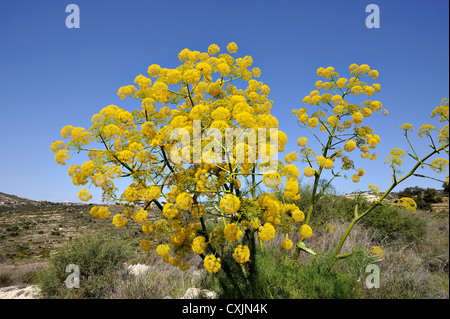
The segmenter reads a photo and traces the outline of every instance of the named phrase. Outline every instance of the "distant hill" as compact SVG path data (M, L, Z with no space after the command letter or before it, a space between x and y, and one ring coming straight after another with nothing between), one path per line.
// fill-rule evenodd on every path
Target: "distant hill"
M3 212L8 211L12 212L17 211L34 211L42 209L42 208L46 208L57 205L62 205L59 203L55 203L47 201L36 201L18 196L14 195L7 194L0 192L0 213Z
M0 264L10 259L34 257L44 257L53 252L67 240L71 240L85 233L92 232L107 231L123 238L134 237L142 232L140 224L130 223L129 227L120 229L112 225L112 216L124 210L118 206L110 206L111 216L109 221L95 219L90 214L90 210L95 204L57 203L46 201L36 201L0 192Z
M7 194L0 192L0 205L5 205L9 206L16 205L27 204L35 202L35 201L21 197L13 195Z

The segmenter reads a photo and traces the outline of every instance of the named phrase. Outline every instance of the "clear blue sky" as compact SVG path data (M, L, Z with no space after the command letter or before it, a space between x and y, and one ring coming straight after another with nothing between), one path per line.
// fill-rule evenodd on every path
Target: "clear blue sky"
M341 192L351 192L372 182L384 190L391 182L389 169L383 162L392 147L408 148L398 127L406 121L418 127L428 121L431 112L443 97L449 97L449 7L448 0L412 1L367 1L357 0L335 1L170 1L116 0L28 1L16 0L2 3L0 14L0 125L0 191L37 200L76 201L79 187L73 186L67 172L68 166L78 162L72 160L65 166L58 165L50 148L51 141L60 140L60 129L65 125L89 127L92 115L111 103L126 108L131 103L118 99L118 87L132 83L136 74L145 74L149 65L155 63L168 68L176 67L179 63L177 55L183 48L205 52L210 44L215 43L224 49L229 42L237 42L239 56L252 55L255 66L262 70L261 80L271 87L270 97L275 103L272 112L279 120L280 128L288 134L287 151L298 150L296 143L298 137L307 134L297 126L290 110L301 107L301 101L314 87L317 67L334 66L344 77L351 63L365 63L381 72L378 80L383 90L376 96L390 112L388 117L377 116L370 122L381 138L376 162L366 160L356 167L366 168L366 174L358 185L346 179L333 184ZM366 5L376 3L380 9L381 26L378 30L365 28ZM69 29L65 27L66 5L76 3L80 9L80 29ZM416 186L441 188L441 183L416 178L399 187Z

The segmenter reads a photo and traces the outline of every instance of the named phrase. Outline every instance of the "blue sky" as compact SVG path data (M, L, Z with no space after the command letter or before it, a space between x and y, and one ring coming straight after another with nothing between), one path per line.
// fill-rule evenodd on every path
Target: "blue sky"
M76 201L79 188L72 185L66 170L76 159L63 166L57 164L50 149L51 142L60 139L60 129L65 125L89 127L91 116L111 103L131 110L130 102L120 100L117 95L118 87L132 83L136 74L146 74L148 66L155 63L168 68L176 67L179 63L177 55L183 48L205 52L210 44L217 43L223 50L232 40L239 45L238 56L252 55L255 66L262 70L261 80L271 87L270 98L276 102L271 113L279 119L280 129L288 134L287 151L298 150L297 137L308 135L297 126L290 110L301 107L302 98L313 90L318 66L332 66L343 76L347 76L350 63L366 63L380 72L381 92L376 96L390 112L388 117L378 116L370 120L371 125L381 138L377 161L357 161L357 167L363 167L367 172L359 184L342 179L333 184L340 192L351 192L359 188L364 189L369 183L378 185L382 191L391 184L390 170L383 162L392 147L408 148L399 127L405 121L419 127L429 121L431 112L443 97L448 97L449 63L449 3L445 0L419 1L367 1L357 0L335 1L143 1L107 0L89 1L18 1L3 2L0 14L0 129L0 191L37 200ZM378 30L365 27L366 6L371 3L379 5L381 26ZM66 29L66 5L76 3L80 9L80 29ZM411 179L398 187L416 186L441 188L441 183L423 179ZM426 148L419 148L418 153L425 154Z

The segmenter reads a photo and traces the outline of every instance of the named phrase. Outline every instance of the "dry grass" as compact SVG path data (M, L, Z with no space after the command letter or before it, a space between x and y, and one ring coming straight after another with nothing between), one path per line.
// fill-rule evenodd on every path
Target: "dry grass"
M33 274L45 267L46 263L44 261L39 263L28 263L16 265L0 264L0 287L13 286L18 286L31 283Z
M362 223L356 224L347 239L341 251L342 254L358 251L370 252L372 246L381 246L384 252L384 257L376 262L380 268L381 286L377 289L368 289L363 285L365 276L365 268L354 264L355 277L360 281L364 298L377 299L414 299L418 298L435 299L449 298L449 278L448 273L449 251L449 232L448 213L436 216L423 212L417 212L427 224L425 236L418 242L399 241L391 242L387 240L375 241L377 230L368 228ZM324 229L315 229L312 238L305 240L306 245L316 252L325 253L334 252L342 236L348 227L348 223L339 218L338 220L331 221L335 228L333 233ZM285 236L278 235L275 239L264 246L274 248L282 254L281 243ZM313 256L302 251L300 259L303 264ZM336 270L350 266L344 262L338 261ZM295 244L300 236L291 236ZM288 254L293 255L293 249Z
M206 272L202 266L202 261L199 256L195 256L190 260L191 264L191 268L184 272L166 263L153 251L129 262L132 264L140 263L149 266L149 270L143 274L138 276L131 274L125 269L117 273L105 298L114 299L150 299L179 298L183 296L187 289L191 287L199 287L202 279Z
M415 214L425 226L424 234L416 237L398 237L394 240L379 229L364 224L364 219L354 227L341 250L343 254L356 251L370 252L372 246L380 246L384 251L384 257L377 261L381 272L381 287L377 289L362 289L363 297L387 299L396 298L449 298L449 219L448 210L432 213L419 211ZM116 229L109 223L92 219L86 207L60 207L52 206L50 210L22 212L18 219L18 213L5 211L0 214L0 242L1 248L0 259L0 287L29 284L33 273L45 266L48 253L56 252L58 247L69 238L86 232L107 229L116 236L130 239L129 243L137 249L138 239L134 236L137 229ZM132 276L124 268L115 275L104 297L114 299L127 299L180 298L191 287L209 288L204 286L206 274L199 256L192 257L190 270L183 272L166 263L153 250L147 253L140 253L127 264L147 264L151 270L141 277ZM334 227L334 232L318 227L313 227L313 236L304 242L307 246L318 253L334 252L349 223L342 218L326 216ZM273 241L263 244L267 249L272 248L275 253L284 254L281 243L285 236L278 235ZM363 287L365 272L363 268L353 264L351 268ZM355 261L339 261L336 265L336 269L348 270L349 262L359 262L356 258ZM306 263L312 256L303 252L301 256L301 263ZM289 237L296 243L300 239L297 233ZM57 227L61 235L52 235L51 231ZM398 224L402 227L410 227L414 224ZM210 220L211 226L218 222ZM293 255L293 249L287 255Z

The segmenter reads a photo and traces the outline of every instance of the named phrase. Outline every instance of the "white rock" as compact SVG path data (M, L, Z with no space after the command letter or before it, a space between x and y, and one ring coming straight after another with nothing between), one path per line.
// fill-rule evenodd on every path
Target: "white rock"
M208 299L218 299L217 293L216 292L205 289L203 289L202 291L201 289L201 294L203 298Z
M198 299L200 294L200 290L199 288L191 287L185 292L184 296L179 299Z
M37 299L40 292L39 288L35 286L8 286L10 287L6 287L0 288L0 299Z
M135 265L129 265L128 267L128 271L135 276L137 276L138 277L143 275L150 270L150 267L144 264L137 264Z
M185 292L184 296L179 299L197 299L201 298L208 299L217 299L218 297L216 292L207 290L207 289L200 290L200 289L195 287L191 287Z

